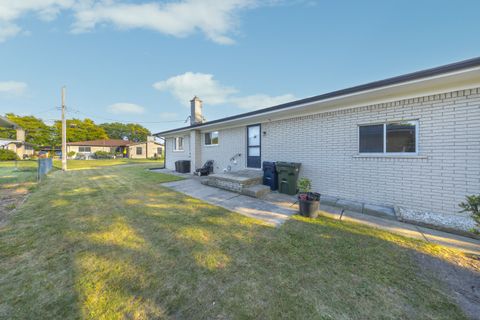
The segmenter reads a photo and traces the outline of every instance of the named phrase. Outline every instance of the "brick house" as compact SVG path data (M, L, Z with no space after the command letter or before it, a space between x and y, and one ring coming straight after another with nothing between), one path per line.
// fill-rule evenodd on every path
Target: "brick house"
M162 157L163 153L163 145L155 141L154 137L147 137L147 141L141 142L136 142L118 139L105 139L73 142L67 143L67 153L74 152L76 157L78 156L87 158L90 158L95 152L100 151L121 155L126 158L137 159L142 159L158 157Z
M11 129L14 129L16 132L16 140L10 139L6 139L0 138L0 149L7 149L15 152L20 159L24 159L33 156L35 152L32 144L26 142L26 137L25 130L5 117L0 116L0 127Z
M260 170L263 161L288 161L301 163L300 176L311 178L314 190L322 194L322 198L344 199L366 204L389 206L409 220L458 229L470 229L474 224L467 214L459 212L458 203L464 200L465 195L480 193L480 57L443 66L336 91L309 98L212 121L203 122L201 101L196 96L191 102L191 126L160 132L155 135L165 137L166 168L174 169L175 160L190 160L192 171L211 159L215 161L215 172L232 171L248 168Z

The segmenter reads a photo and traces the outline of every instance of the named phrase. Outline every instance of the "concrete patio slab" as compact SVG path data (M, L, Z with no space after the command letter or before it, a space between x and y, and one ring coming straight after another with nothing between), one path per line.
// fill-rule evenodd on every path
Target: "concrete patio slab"
M279 226L286 221L289 217L297 212L296 208L285 208L275 204L258 199L242 195L232 192L208 186L201 184L200 179L186 179L181 181L169 182L161 185L183 193L211 204L219 206L246 216L261 220L273 226Z

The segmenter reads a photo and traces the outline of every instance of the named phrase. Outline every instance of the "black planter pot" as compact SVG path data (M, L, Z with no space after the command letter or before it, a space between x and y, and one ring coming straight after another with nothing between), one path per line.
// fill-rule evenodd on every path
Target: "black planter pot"
M299 209L300 215L307 217L314 218L318 217L318 213L320 202L321 201L311 200L313 201L307 200L299 200Z

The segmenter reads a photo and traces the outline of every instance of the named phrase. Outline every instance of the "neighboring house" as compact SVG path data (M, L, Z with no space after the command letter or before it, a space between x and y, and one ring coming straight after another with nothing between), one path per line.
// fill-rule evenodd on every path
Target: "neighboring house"
M192 171L211 159L215 161L215 173L246 168L260 169L263 161L289 161L302 163L300 176L311 178L314 190L328 196L371 204L395 207L397 213L418 221L461 229L472 227L473 223L466 213L459 213L458 203L464 200L465 195L480 193L480 57L460 62L328 93L305 99L203 123L201 100L196 97L191 101L191 126L160 132L155 135L165 137L165 153L166 168L173 169L176 160L190 160Z
M8 139L0 139L0 149L7 149L15 152L21 160L22 159L27 158L34 155L34 150L33 146L25 141L26 136L25 135L25 131L20 127L16 124L4 117L0 116L0 127L2 127L16 130L16 140Z
M129 157L133 159L142 158L148 158L163 157L163 145L155 141L153 137L147 137L147 142L131 142L129 145Z
M73 142L67 143L67 153L74 151L76 155L81 155L90 158L95 152L100 151L121 155L126 158L130 158L134 159L160 157L163 151L163 146L154 140L154 137L148 137L146 142L132 142L127 140L113 139L108 139L85 141Z

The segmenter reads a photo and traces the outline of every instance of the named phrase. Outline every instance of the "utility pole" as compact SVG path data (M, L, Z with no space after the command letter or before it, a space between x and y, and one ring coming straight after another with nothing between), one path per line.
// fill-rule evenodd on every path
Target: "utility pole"
M62 116L62 163L62 171L66 171L67 169L67 156L66 137L66 127L65 108L66 110L65 102L65 98L66 88L64 85L62 88L62 104L61 108Z

